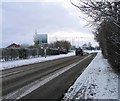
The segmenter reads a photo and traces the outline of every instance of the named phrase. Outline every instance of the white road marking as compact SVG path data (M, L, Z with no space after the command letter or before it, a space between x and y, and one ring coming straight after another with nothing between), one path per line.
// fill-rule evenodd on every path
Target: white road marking
M6 95L1 98L0 99L0 100L7 99L12 99L13 101L17 101L16 100L21 98L25 96L35 90L48 82L53 79L65 72L73 67L77 65L86 59L92 55L90 55L86 57L81 60L70 65L65 67L50 74L46 76L44 76L44 77L29 84L19 89L17 89L17 90Z

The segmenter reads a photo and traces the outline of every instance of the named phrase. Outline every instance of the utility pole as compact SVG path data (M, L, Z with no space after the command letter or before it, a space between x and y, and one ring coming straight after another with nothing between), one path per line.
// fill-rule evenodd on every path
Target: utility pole
M37 29L35 29L35 35L37 35Z

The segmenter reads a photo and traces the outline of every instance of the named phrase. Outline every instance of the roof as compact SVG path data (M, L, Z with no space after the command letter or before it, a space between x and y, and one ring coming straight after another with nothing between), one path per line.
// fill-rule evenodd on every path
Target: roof
M20 48L20 45L15 43L12 44L6 47L7 48Z

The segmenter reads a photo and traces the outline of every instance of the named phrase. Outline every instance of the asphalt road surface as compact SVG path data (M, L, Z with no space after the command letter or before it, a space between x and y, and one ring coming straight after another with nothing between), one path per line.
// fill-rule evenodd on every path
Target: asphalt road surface
M73 56L49 61L45 62L32 64L30 65L22 66L15 68L9 69L2 71L2 90L3 100L6 99L16 99L16 98L20 100L23 99L48 99L61 100L64 95L64 94L68 89L74 82L77 78L84 70L89 64L95 56L97 54L93 53L95 54L91 54L82 56ZM42 85L37 88L33 90L32 90L29 94L27 90L31 88L32 89L38 86L38 85ZM35 87L34 86L33 88L34 84L36 84ZM33 82L37 82L38 83L35 83ZM27 91L27 93L24 92ZM60 72L63 71L65 72ZM58 76L53 76L56 75ZM49 81L48 79L49 77ZM44 84L43 82L44 80ZM22 91L21 89L22 87ZM72 68L69 68L70 67ZM68 68L70 69L67 69ZM53 79L50 79L51 78Z

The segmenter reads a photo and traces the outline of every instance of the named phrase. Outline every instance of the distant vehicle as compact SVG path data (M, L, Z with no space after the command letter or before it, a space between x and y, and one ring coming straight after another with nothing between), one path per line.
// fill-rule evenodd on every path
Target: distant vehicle
M79 55L83 56L83 50L79 47L80 48L76 48L75 52L77 57L78 54Z

